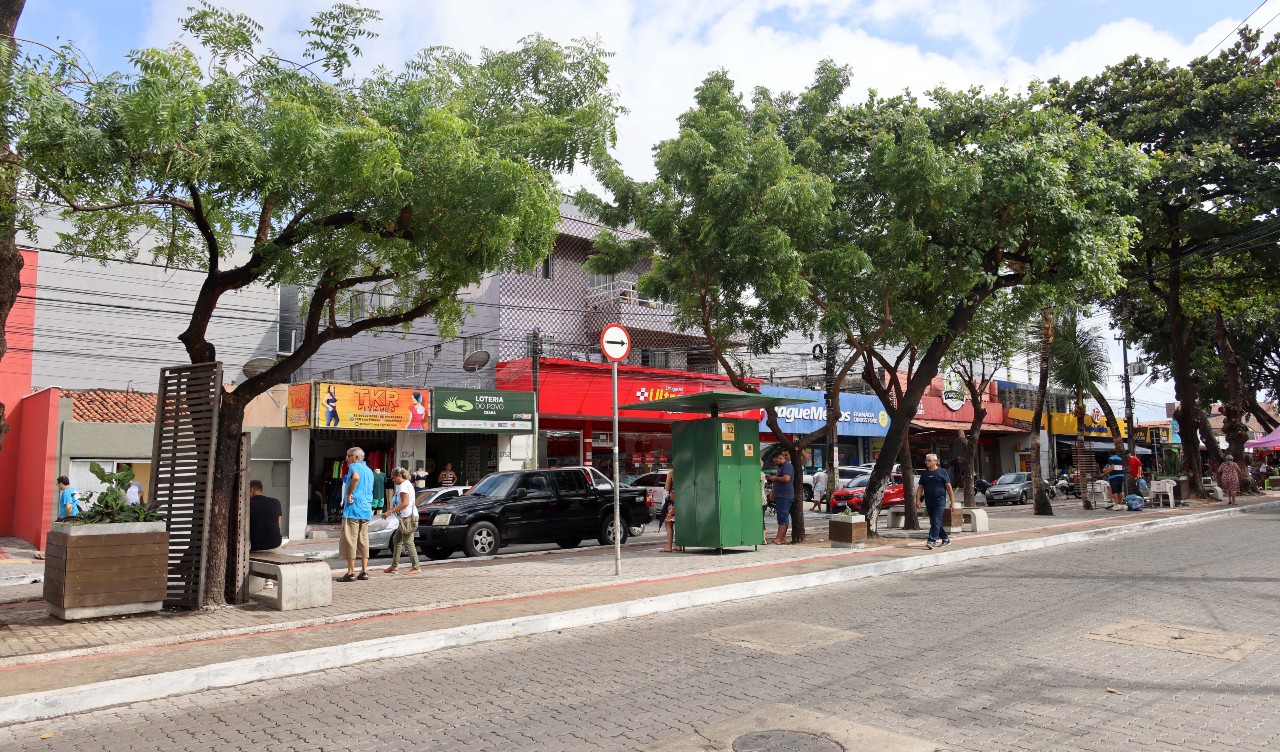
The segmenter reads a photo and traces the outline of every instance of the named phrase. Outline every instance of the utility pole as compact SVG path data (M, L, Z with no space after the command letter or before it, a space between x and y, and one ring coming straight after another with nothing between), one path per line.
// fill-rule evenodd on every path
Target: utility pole
M1125 412L1125 417L1127 429L1127 452L1129 458L1135 456L1135 433L1133 411L1133 403L1131 394L1129 366L1127 344L1127 340L1123 335L1118 338L1122 345L1122 360L1123 370L1122 381L1124 390ZM1126 472L1126 494L1135 493L1134 480L1131 472Z
M531 458L532 458L532 469L536 469L540 466L539 461L540 436L539 429L539 412L541 339L540 328L535 328L532 332L530 338L530 353L532 364L532 387L534 394L534 404L532 421L533 439Z

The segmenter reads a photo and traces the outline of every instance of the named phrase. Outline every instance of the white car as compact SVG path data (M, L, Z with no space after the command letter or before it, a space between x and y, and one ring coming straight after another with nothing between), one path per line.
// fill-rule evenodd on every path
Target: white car
M384 552L390 556L391 538L399 526L398 518L394 516L384 520L377 516L369 524L369 545L370 559ZM428 504L439 503L447 499L463 495L469 490L471 486L446 486L419 491L416 496L416 504L420 511Z

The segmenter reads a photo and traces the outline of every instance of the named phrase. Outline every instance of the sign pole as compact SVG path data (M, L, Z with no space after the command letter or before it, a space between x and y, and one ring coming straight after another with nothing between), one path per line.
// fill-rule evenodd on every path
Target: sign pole
M610 324L602 330L600 340L601 351L604 357L610 361L612 378L613 448L613 498L615 565L615 576L621 576L621 541L623 534L622 522L620 512L620 472L618 390L618 363L628 357L631 345L629 333L619 324Z
M621 576L621 542L622 532L620 514L619 428L618 401L618 368L617 361L612 361L612 369L613 439L613 502L614 524L615 575Z

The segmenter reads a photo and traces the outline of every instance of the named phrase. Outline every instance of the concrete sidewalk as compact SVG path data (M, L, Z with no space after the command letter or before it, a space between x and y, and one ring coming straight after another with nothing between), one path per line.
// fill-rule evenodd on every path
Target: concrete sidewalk
M281 613L258 604L199 612L170 611L158 614L66 623L50 618L42 601L0 605L0 691L0 724L31 720L138 700L357 663L406 650L421 651L523 635L913 569L1204 520L1257 507L1280 505L1276 495L1252 498L1241 508L1217 504L1133 513L1079 510L1079 502L1057 504L1054 517L1033 517L1030 506L992 510L990 533L957 535L951 548L927 552L919 540L892 537L863 550L837 550L818 543L716 552L661 553L655 543L626 546L622 577L613 576L612 548L588 548L501 560L452 560L435 563L419 575L374 573L368 582L334 583L334 603L326 608ZM825 518L811 518L812 539L825 538Z

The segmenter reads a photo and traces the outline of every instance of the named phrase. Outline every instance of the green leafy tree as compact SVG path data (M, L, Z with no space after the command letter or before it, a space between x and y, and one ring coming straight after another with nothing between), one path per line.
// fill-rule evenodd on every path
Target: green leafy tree
M1120 210L1131 198L1131 186L1144 177L1144 159L1134 149L1122 147L1097 128L1052 107L1038 88L1026 96L976 90L954 92L937 88L926 105L910 95L883 98L873 93L866 101L843 110L822 134L825 148L813 163L834 182L838 212L837 236L862 251L869 261L857 276L844 280L853 291L846 307L849 332L863 331L885 306L892 325L875 349L891 353L908 345L918 351L913 370L892 410L885 447L901 446L921 398L945 358L982 308L1000 292L1031 285L1047 298L1054 290L1076 289L1086 280L1099 290L1110 291L1121 283L1118 266L1133 234L1134 221ZM881 454L867 486L869 525L875 519L894 460L892 451Z
M1280 36L1263 43L1259 31L1244 28L1235 44L1212 57L1199 57L1183 67L1135 56L1074 84L1052 82L1064 106L1118 139L1142 149L1154 163L1153 175L1141 186L1133 211L1142 225L1124 269L1125 275L1149 294L1150 320L1131 317L1135 307L1118 298L1112 305L1114 316L1128 335L1150 353L1162 347L1151 339L1166 336L1183 442L1184 467L1197 493L1202 493L1198 437L1205 433L1195 362L1198 336L1187 298L1210 272L1214 257L1226 254L1256 256L1274 252L1279 181L1274 167L1280 154ZM1206 445L1212 453L1217 449L1210 435Z
M86 81L73 61L59 57L19 75L24 108L15 147L36 195L51 196L75 225L60 241L62 251L105 259L134 257L140 234L161 240L150 252L166 263L203 269L206 274L182 341L193 364L217 360L217 344L209 338L209 319L227 294L254 284L298 284L304 305L301 339L293 353L223 395L215 458L218 468L235 468L245 405L287 378L325 343L376 330L393 330L430 315L447 335L466 313L458 292L496 269L527 269L551 250L559 211L555 174L603 156L612 144L619 107L607 86L606 54L591 41L565 46L534 36L512 51L485 51L476 59L441 47L425 50L398 71L381 68L358 80L349 68L376 12L342 2L314 16L301 34L307 44L304 62L288 61L262 45L256 21L204 4L182 22L199 46L139 50L129 54L130 70ZM233 473L215 473L206 602L223 603L229 511L237 496ZM380 291L375 308L359 319L349 316L351 297ZM250 247L243 256L232 256L232 235L247 233Z
M811 266L816 250L829 243L828 228L833 199L829 182L796 164L783 128L809 96L772 98L767 91L757 90L748 105L724 71L711 73L696 90L694 107L680 117L678 136L655 146L656 179L644 182L632 181L616 165L601 171L601 182L611 195L610 202L583 191L577 203L615 228L633 221L644 236L624 241L611 231L600 234L594 243L602 252L589 262L593 271L617 272L643 260L651 267L639 280L643 294L672 303L679 323L704 335L716 360L739 391L758 392L740 352L765 353L776 347L788 332L817 330L823 315L811 298ZM768 408L766 420L774 434L797 461L803 448L827 434L825 428L792 441L783 429L773 408ZM827 397L838 405L839 384L858 359L857 349L841 362ZM793 508L792 540L804 540L803 503ZM797 499L803 499L801 472L797 471L793 479ZM828 428L838 419L839 410L828 410Z

